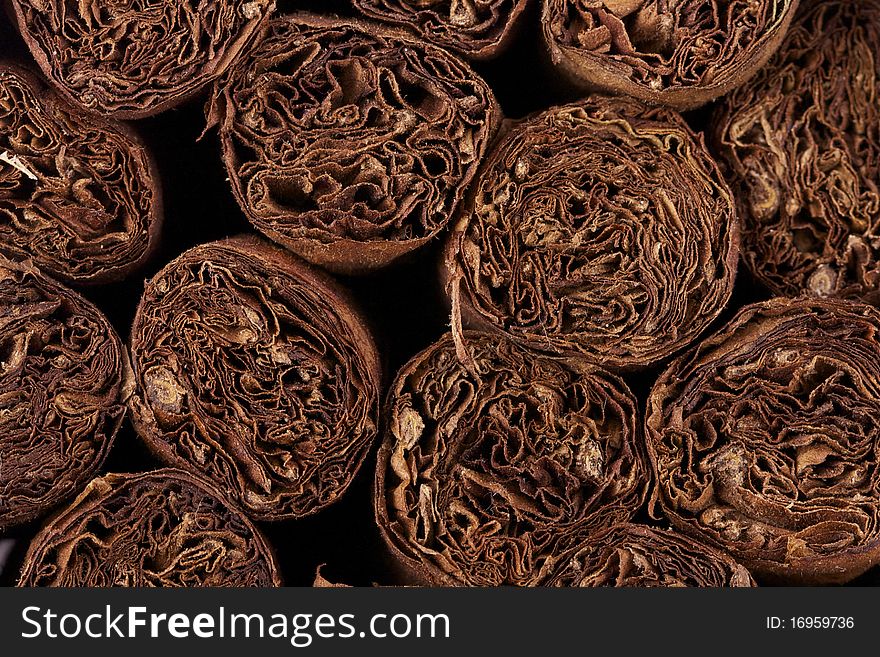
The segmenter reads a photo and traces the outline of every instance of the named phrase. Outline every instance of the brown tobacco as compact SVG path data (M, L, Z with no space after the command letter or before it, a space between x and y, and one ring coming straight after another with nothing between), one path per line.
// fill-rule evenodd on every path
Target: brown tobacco
M464 336L473 358L473 373L458 360L450 333L409 362L400 372L390 392L386 414L387 430L379 452L375 492L376 519L406 583L437 585L545 585L565 564L564 556L579 544L583 535L630 519L646 498L649 476L638 426L636 401L622 380L582 361L559 362L525 351L485 333L467 332Z
M62 502L79 492L102 466L125 414L125 404L132 387L131 371L123 345L106 318L87 300L37 271L34 267L0 257L0 531L40 518Z
M312 262L341 273L359 273L379 268L427 242L445 227L483 156L501 116L491 90L470 68L443 50L371 25L300 15L273 20L259 46L218 84L208 122L218 123L226 166L236 199L255 228Z
M550 583L555 586L586 587L749 587L756 585L747 569L737 563L726 554L700 542L672 531L655 529L635 524L622 524L590 537L568 557L566 569Z
M493 150L477 178L446 248L445 271L453 313L453 332L463 323L500 333L524 345L552 354L582 356L614 369L644 367L676 352L699 335L719 314L730 297L736 272L738 234L731 195L703 144L673 111L645 108L634 101L596 97L578 104L553 108L517 124Z
M44 272L71 284L97 284L120 280L145 262L158 242L162 215L158 176L150 156L139 138L123 124L106 121L80 110L47 88L31 73L15 65L0 63L0 248L9 255L30 257Z
M792 296L805 292L812 295L861 298L873 304L880 304L880 122L880 3L876 0L831 0L805 2L776 58L748 84L724 100L716 115L714 141L718 153L727 164L743 223L743 258L755 277L776 294Z
M652 499L652 513L666 515L677 528L725 550L755 574L777 580L807 584L844 583L880 562L880 496L878 492L880 436L877 420L880 415L880 312L866 305L842 301L779 298L744 308L725 328L679 359L660 377L649 398L646 424L649 448L658 483Z
M280 586L281 580L270 548L259 530L213 486L183 471L166 469L140 474L108 474L92 481L73 503L50 519L29 546L18 586L97 587L255 587Z
M507 49L532 0L402 0L353 0L354 7L367 17L405 28L420 37L471 60L486 60L495 58Z
M111 3L85 0L75 3L65 0L9 0L19 30L46 77L72 100L96 112L126 119L135 119L153 115L182 103L197 94L209 83L224 72L249 45L274 9L274 0L160 0L152 3L141 0L121 0Z
M755 74L779 47L798 4L798 0L753 0L749 2L725 0L615 0L602 2L593 0L542 0L543 38L553 63L569 81L578 86L629 95L650 102L682 110L696 108L734 89Z
M147 284L133 324L131 348L137 388L130 405L137 431L161 461L208 477L255 518L268 521L312 514L335 501L347 488L377 435L380 374L377 352L363 320L336 283L290 254L255 237L240 237L196 247L175 259Z

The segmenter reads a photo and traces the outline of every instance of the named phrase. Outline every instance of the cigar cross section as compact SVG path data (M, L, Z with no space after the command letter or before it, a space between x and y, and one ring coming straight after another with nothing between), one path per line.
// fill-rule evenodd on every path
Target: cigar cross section
M358 274L381 268L429 241L447 225L487 150L500 120L500 111L488 85L462 61L441 49L375 25L303 15L274 18L259 46L217 85L209 121L218 125L227 172L235 196L246 216L259 231L310 261L337 273Z
M645 500L650 477L638 424L636 400L621 379L583 361L564 363L522 350L489 334L469 331L464 334L476 365L473 373L459 361L453 337L447 334L403 367L389 393L385 434L378 456L375 501L378 524L406 583L446 585L545 585L563 569L567 557L589 533L629 520Z
M584 357L613 369L640 369L672 355L699 335L720 313L732 295L738 255L738 229L731 193L704 145L674 111L647 108L632 100L595 97L575 104L552 108L518 123L496 145L478 175L448 239L444 263L447 291L452 305L454 333L463 325L488 330L550 355Z
M533 0L352 0L353 6L367 17L406 29L421 38L472 60L487 60L495 58L507 51L526 14L527 7L538 3Z
M214 487L194 476L180 470L164 469L140 474L108 474L93 480L76 500L49 520L34 539L27 553L18 586L89 587L257 587L280 586L281 581L272 551L258 529Z
M694 109L733 90L761 70L779 46L798 6L798 0L616 0L601 2L587 0L542 0L542 35L551 61L569 83L577 87L629 95L648 102L681 110Z
M0 257L0 532L41 518L80 491L104 463L126 413L126 403L133 387L131 368L123 345L107 318L88 300L38 271L33 265Z
M734 191L743 225L743 260L758 281L775 294L793 296L805 293L819 297L859 298L876 306L880 300L880 66L880 2L876 0L829 0L804 3L778 54L754 79L722 100L713 120L712 142Z
M865 305L842 301L779 298L743 308L725 328L673 362L654 387L648 402L646 426L649 451L658 480L650 505L655 516L668 518L681 531L700 538L731 555L758 576L777 581L805 584L844 583L880 562L880 494L878 490L880 442L880 347L880 311Z
M0 62L0 250L8 255L28 257L47 274L71 284L88 285L119 281L143 265L157 246L162 218L162 207L158 172L144 143L127 125L91 115L48 88L33 73L16 65Z
M276 520L310 515L334 502L348 487L378 433L379 360L369 330L341 287L291 254L250 235L198 246L175 259L148 283L134 322L130 343L137 390L131 400L132 418L139 435L163 462L209 478L255 519Z
M123 119L137 119L154 115L189 100L229 67L252 42L275 7L274 0L161 0L157 1L131 0L70 2L66 0L9 0L16 24L44 75L70 100L97 113Z
M727 554L691 537L672 530L663 530L635 524L621 524L587 538L569 558L566 568L550 584L554 586L587 587L660 587L671 588L694 587L749 587L756 584L746 568L736 562Z

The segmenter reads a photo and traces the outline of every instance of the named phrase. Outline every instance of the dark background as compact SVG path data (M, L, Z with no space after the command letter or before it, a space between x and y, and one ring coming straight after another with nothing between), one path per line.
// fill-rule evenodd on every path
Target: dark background
M107 314L122 338L126 341L145 280L172 259L197 244L253 230L233 198L220 157L219 141L213 131L198 140L205 126L204 97L152 118L132 123L154 152L161 176L165 215L161 245L150 264L121 283L79 290ZM375 448L346 494L336 504L314 516L302 520L259 524L275 547L286 585L311 585L318 565L326 564L321 573L330 580L360 585L393 583L386 569L386 554L372 516L371 485L375 461ZM386 271L359 278L339 278L353 293L372 324L384 361L386 386L399 367L449 328L448 308L436 279L440 241L436 241ZM491 85L507 117L514 119L576 98L556 84L538 45L535 14L527 17L513 47L497 61L473 66ZM126 421L104 468L105 472L142 471L160 467ZM0 538L0 585L13 585L28 543L40 526L36 524L15 529ZM0 11L0 59L11 59L38 70L19 36ZM741 305L766 297L741 270L731 303L716 327L728 319ZM279 9L305 8L324 13L347 14L346 0L278 0ZM660 368L626 377L643 410L647 394ZM701 130L711 118L711 107L685 114L694 130ZM876 568L853 583L873 585L880 583L880 568Z

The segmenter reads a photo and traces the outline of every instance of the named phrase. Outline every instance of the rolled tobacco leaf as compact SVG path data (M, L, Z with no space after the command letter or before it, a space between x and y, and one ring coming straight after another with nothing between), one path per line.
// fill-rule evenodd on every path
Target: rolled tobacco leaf
M10 255L30 257L42 270L70 284L94 284L120 280L144 263L157 243L162 216L158 177L151 158L141 141L128 127L82 111L46 88L33 74L15 65L0 63L0 249Z
M165 469L141 474L109 474L93 480L75 501L50 519L31 543L21 573L19 586L100 587L256 587L280 586L281 581L271 549L258 529L212 485L180 470Z
M485 152L501 116L490 88L467 66L445 51L374 26L301 15L274 19L257 48L217 85L208 123L219 125L224 158L234 194L246 215L257 229L310 261L337 272L358 273L379 268L428 241L446 226Z
M577 104L553 108L517 124L492 151L473 186L445 250L445 270L456 335L462 322L500 333L517 342L556 355L581 355L611 368L639 368L671 355L698 336L720 313L729 298L735 277L738 234L731 195L703 144L673 111L646 108L632 100L595 97Z
M744 308L725 328L679 359L660 377L649 398L646 424L649 448L658 483L651 502L652 513L666 515L677 528L726 551L755 574L775 580L807 584L840 583L850 580L880 561L880 466L880 430L876 421L880 414L880 312L868 306L842 301L779 298Z
M155 2L140 0L120 0L110 3L88 0L75 3L65 0L9 0L20 32L46 77L73 100L98 113L111 114L118 118L135 119L153 115L188 100L225 71L249 45L274 9L274 0L162 0Z
M306 516L328 506L346 490L377 434L380 367L373 341L360 315L333 281L283 250L254 237L240 237L196 247L175 259L148 283L136 314L130 342L137 389L130 403L135 428L161 461L208 477L255 518L265 521Z
M495 58L508 48L526 9L533 0L351 0L354 7L367 17L405 28L425 40L431 42L471 60L485 60Z
M124 416L127 400L132 390L131 371L123 345L106 318L93 305L74 292L43 275L29 263L21 263L0 257L0 531L38 519L81 490L104 462Z
M724 100L717 112L713 142L727 168L743 222L743 259L756 278L776 294L795 296L799 294L860 298L876 305L880 302L880 128L880 6L877 0L805 2L777 56L752 81Z
M555 586L580 587L750 587L755 585L747 569L734 561L730 556L703 543L669 530L661 530L635 524L621 524L591 537L569 557L567 568L550 583Z
M683 110L696 108L736 88L761 69L776 50L784 37L798 4L798 0L754 0L750 2L727 0L613 0L601 2L590 0L542 0L542 34L552 62L567 79L579 86L629 95L650 102Z
M637 402L621 379L581 360L565 362L545 358L486 333L468 332L464 335L473 356L474 374L458 360L452 335L448 334L404 366L390 392L386 417L388 428L379 452L375 493L376 519L406 583L437 585L544 585L566 565L566 557L582 540L583 535L630 519L646 498L650 474L637 421Z

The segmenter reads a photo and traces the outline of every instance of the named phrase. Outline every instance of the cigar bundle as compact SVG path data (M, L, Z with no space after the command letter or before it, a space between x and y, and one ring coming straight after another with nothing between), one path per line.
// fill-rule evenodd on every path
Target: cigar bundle
M876 582L880 569L880 432L880 0L287 0L113 1L1 0L10 18L0 22L0 540L16 542L0 582L34 586L436 586L705 587Z

